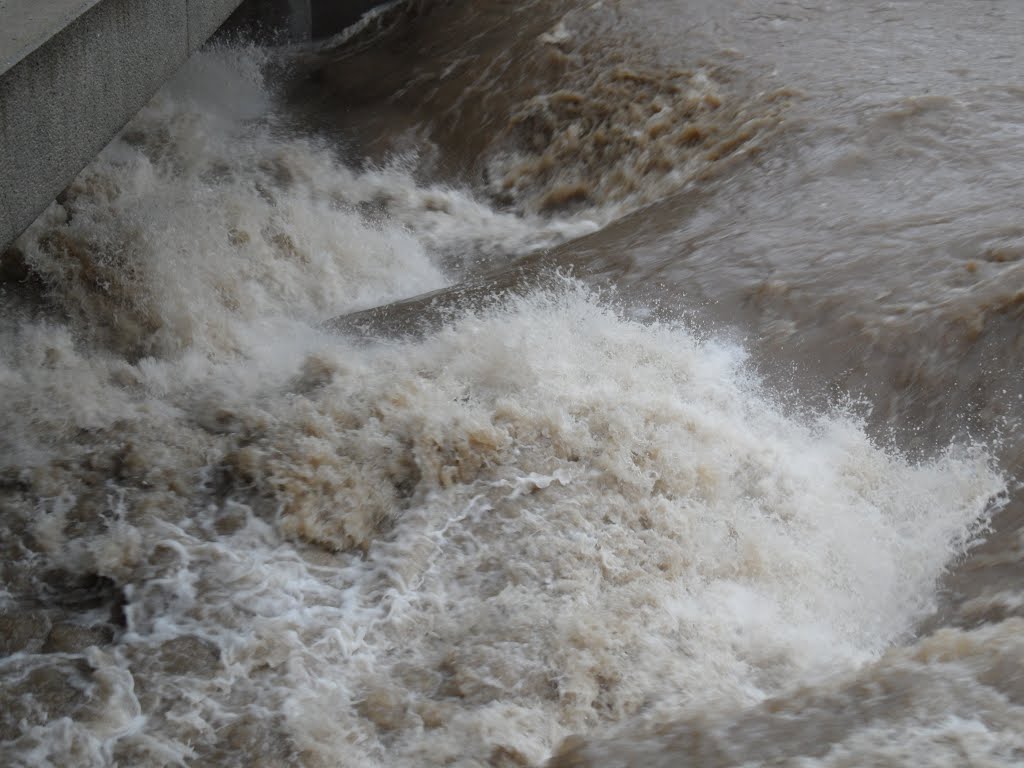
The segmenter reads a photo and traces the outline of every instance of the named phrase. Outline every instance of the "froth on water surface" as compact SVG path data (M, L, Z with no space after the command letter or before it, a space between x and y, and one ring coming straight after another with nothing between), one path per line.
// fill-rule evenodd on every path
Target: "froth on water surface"
M164 362L130 367L140 377L133 410L100 415L74 447L57 445L8 489L10 531L20 531L20 574L6 585L11 608L37 598L46 579L101 579L110 585L122 622L49 602L11 614L27 641L6 663L10 746L34 761L157 764L169 757L245 765L264 751L309 765L423 765L455 760L540 762L564 736L639 715L664 719L687 707L742 707L873 658L930 609L936 577L971 542L1004 484L981 449L955 448L927 463L914 464L872 445L856 422L838 412L805 422L783 415L746 371L739 349L695 341L684 329L631 322L572 282L560 291L541 293L463 317L421 341L354 346L306 329L297 352L270 377L259 375L276 351L272 336L259 354L162 391L154 386ZM73 654L45 652L59 621L116 632L116 640ZM81 378L84 361L68 357L47 363L53 379ZM45 713L76 690L66 719L50 720ZM109 398L130 397L117 383L92 381ZM50 406L73 413L75 391ZM225 388L224 377L247 382L243 390Z
M409 24L400 18L369 47L348 39L302 63L314 84L297 90L305 99L316 93L314 123L345 126L344 140L364 134L363 146L372 153L407 145L413 137L436 148L426 161L431 171L468 181L497 204L527 214L587 216L604 223L694 182L714 177L735 160L757 154L795 94L766 76L743 74L726 59L711 59L689 51L681 59L648 43L645 19L624 3L485 3L426 4L432 11L430 24Z
M894 94L891 81L864 107L866 134L849 108L863 79L806 63L838 23L872 39L878 28L856 2L836 16L792 5L648 3L419 3L393 6L362 32L303 49L215 49L197 56L4 256L0 332L0 549L0 756L9 765L423 766L822 765L1015 765L1024 760L1018 479L1015 475L1015 378L987 369L968 380L965 366L995 349L1013 363L1018 229L1000 224L1008 168L982 150L969 160L999 173L993 196L936 136L952 114L959 144L982 130L957 99ZM864 406L834 393L808 400L765 361L775 356L841 385L868 378ZM960 394L984 378L984 391L973 435L958 426ZM937 166L965 182L960 198L928 197ZM869 195L889 171L906 181L904 206ZM777 60L753 43L765 35L809 44ZM988 318L973 337L949 319L973 307ZM923 423L919 441L883 440L885 417L904 430ZM893 260L886 294L878 292L883 256ZM990 253L970 271L954 259ZM924 284L927 258L944 267Z
M1024 756L1024 744L1019 725L1024 714L1024 693L1019 672L1024 622L1018 619L968 632L948 628L907 648L891 651L876 663L822 685L802 688L787 696L775 698L740 714L702 711L685 720L649 729L643 734L624 732L606 742L587 744L578 739L567 740L549 765L553 768L581 768L603 766L678 766L681 759L710 768L743 765L792 765L834 768L869 765L951 767L970 765L1017 765Z

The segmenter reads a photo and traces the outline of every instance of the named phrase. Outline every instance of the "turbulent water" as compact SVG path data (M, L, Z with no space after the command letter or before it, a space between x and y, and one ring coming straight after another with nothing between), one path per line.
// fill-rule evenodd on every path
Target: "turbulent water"
M3 257L0 267L0 763L13 766L794 766L1012 766L1024 764L1024 238L1020 186L1024 170L1024 6L1014 0L518 2L392 3L333 39L279 49L221 42L196 55Z

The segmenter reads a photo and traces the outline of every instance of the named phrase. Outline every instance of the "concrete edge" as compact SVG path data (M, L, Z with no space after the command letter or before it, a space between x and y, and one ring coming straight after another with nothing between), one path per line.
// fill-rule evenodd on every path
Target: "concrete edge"
M101 0L62 20L66 23L0 75L0 248L6 247L25 229L151 98L164 82L199 48L238 6L242 0Z

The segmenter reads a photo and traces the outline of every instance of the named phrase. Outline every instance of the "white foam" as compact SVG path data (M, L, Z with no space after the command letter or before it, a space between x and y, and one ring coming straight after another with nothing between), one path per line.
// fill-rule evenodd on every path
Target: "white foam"
M540 294L461 320L424 342L359 348L315 336L315 357L329 373L329 383L301 396L273 382L242 397L216 393L248 438L227 463L245 461L282 511L275 530L255 521L227 538L210 540L173 525L141 530L148 548L174 545L179 554L160 579L147 577L149 554L117 566L135 575L128 612L133 646L191 633L221 647L225 666L215 680L188 679L190 712L211 726L247 711L229 701L252 700L285 714L287 737L319 759L404 766L487 753L499 745L538 761L567 733L617 721L648 707L746 706L792 685L874 659L931 606L937 575L966 544L1000 482L982 451L953 449L931 462L916 465L872 445L856 422L839 413L806 422L783 415L749 377L738 349L697 342L683 330L628 322L572 284L561 293ZM326 541L362 540L368 556L332 558L329 570L308 566L280 536L288 532ZM361 521L376 506L396 524L383 536ZM392 490L410 470L418 478L407 502ZM197 740L203 732L179 723L163 736ZM113 551L96 540L90 551ZM252 504L240 490L234 503Z
M480 764L494 757L540 763L567 734L694 707L737 708L876 659L933 606L936 578L970 543L1004 484L983 447L953 447L919 463L872 444L858 420L840 411L808 418L786 415L750 374L740 348L698 340L684 328L631 321L575 281L458 318L422 341L355 343L316 330L322 317L443 285L436 251L531 229L529 221L497 214L455 190L423 190L396 169L352 173L311 140L278 140L246 107L229 106L212 121L167 93L139 118L140 149L127 133L77 184L70 223L41 222L22 243L70 322L26 322L2 333L6 467L23 470L15 510L55 568L109 578L124 589L127 631L114 650L87 656L93 709L29 728L14 747L37 764L250 763L257 754L314 765ZM370 222L353 208L385 189L393 219ZM159 710L141 712L136 687L158 697ZM54 226L71 244L63 251L45 243ZM450 210L423 201L445 194Z

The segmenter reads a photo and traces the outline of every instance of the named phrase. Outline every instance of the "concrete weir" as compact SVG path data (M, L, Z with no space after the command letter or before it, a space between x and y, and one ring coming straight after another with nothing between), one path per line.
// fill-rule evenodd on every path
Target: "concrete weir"
M0 0L0 251L15 239L95 156L199 46L203 44L241 4L243 0ZM267 24L299 23L307 34L311 21L309 0L251 0L255 9L247 14L268 13Z

